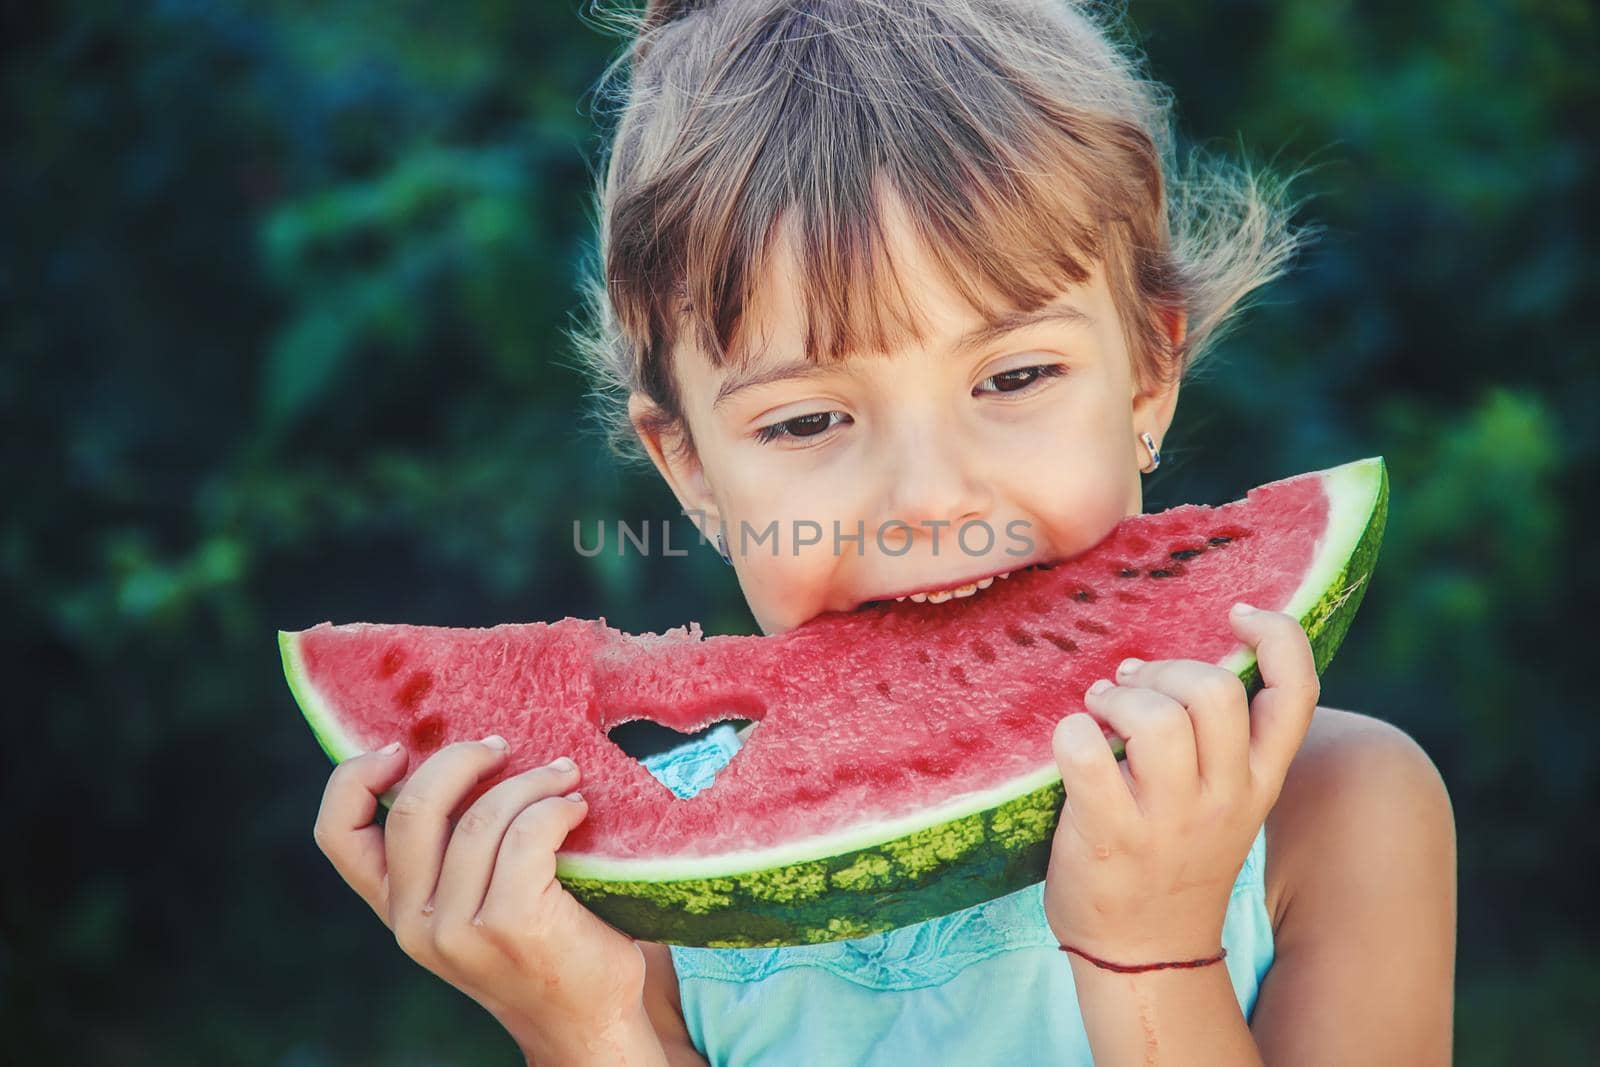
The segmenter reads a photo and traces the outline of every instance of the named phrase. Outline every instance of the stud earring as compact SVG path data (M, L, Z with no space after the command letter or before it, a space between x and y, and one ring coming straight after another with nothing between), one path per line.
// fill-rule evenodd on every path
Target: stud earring
M731 557L727 549L723 535L720 531L716 536L717 547L723 561L727 566L732 566L732 562Z
M1149 474L1155 471L1159 466L1161 461L1160 454L1150 433L1146 431L1141 432L1140 436L1151 456L1150 466L1141 469L1141 473Z

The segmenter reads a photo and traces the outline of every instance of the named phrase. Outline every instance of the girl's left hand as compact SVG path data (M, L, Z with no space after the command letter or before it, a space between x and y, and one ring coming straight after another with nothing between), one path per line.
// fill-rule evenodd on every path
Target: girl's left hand
M1299 621L1285 613L1250 610L1230 612L1229 621L1241 641L1255 649L1264 688L1249 703L1239 678L1219 666L1191 660L1124 661L1113 685L1104 679L1089 688L1084 701L1090 713L1068 714L1056 727L1052 743L1067 797L1053 840L1045 887L1045 911L1058 941L1114 962L1140 963L1215 956L1231 891L1259 828L1279 795L1290 763L1306 735L1320 692L1312 651ZM1098 719L1125 740L1125 763L1116 760Z

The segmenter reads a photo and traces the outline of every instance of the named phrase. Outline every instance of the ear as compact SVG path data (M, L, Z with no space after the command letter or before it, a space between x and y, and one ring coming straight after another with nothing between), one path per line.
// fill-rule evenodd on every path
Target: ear
M710 539L721 526L720 512L692 442L684 431L664 429L661 408L642 393L634 392L629 395L628 408L630 420L652 462L671 489L685 513L700 529L703 538Z
M1145 388L1135 381L1132 403L1133 432L1136 440L1140 432L1149 432L1160 448L1174 417L1178 398L1181 375L1176 375L1169 384L1153 384ZM1179 353L1186 335L1187 315L1182 309L1163 309L1158 312L1163 334L1169 344L1169 353ZM1149 460L1140 443L1137 447L1136 462L1141 466Z

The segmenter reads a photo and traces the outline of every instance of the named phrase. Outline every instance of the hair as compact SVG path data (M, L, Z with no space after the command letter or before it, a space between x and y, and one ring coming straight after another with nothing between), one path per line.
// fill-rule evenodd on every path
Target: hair
M882 191L893 192L939 270L984 319L1009 309L1032 311L1103 266L1141 385L1169 384L1191 371L1250 293L1277 277L1308 232L1289 227L1284 182L1194 148L1180 171L1174 157L1169 90L1141 74L1142 57L1115 43L1116 15L1062 0L654 0L641 11L610 12L633 39L600 80L598 100L615 103L617 123L594 190L600 272L581 278L587 320L568 335L590 377L602 433L624 461L644 457L626 406L632 392L649 397L643 428L675 434L682 450L694 449L673 372L674 352L691 342L719 368L749 358L739 330L764 265L781 241L793 250L805 325L804 357L816 363L922 336L920 325L891 310L905 296L884 251ZM1175 346L1162 322L1175 311L1186 316L1186 336Z

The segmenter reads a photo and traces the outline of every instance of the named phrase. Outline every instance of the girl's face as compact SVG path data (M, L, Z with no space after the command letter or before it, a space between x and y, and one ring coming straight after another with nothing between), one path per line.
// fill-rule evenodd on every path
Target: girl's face
M803 319L787 257L780 252L758 290L764 299L749 310L743 333L759 354L745 371L714 368L704 353L686 344L675 353L675 368L695 454L674 459L673 440L642 434L653 460L708 539L723 531L743 592L763 633L782 633L826 611L854 611L868 602L955 588L1036 563L1069 559L1101 541L1122 518L1141 513L1140 467L1150 460L1138 434L1147 430L1159 447L1174 413L1177 385L1149 395L1136 392L1128 346L1102 271L1044 306L1055 314L999 333L980 333L984 320L940 281L936 267L905 237L910 231L891 214L891 247L908 295L919 302L928 341L819 368L800 358ZM637 394L630 403L636 416L647 403ZM1181 321L1169 333L1181 340Z

